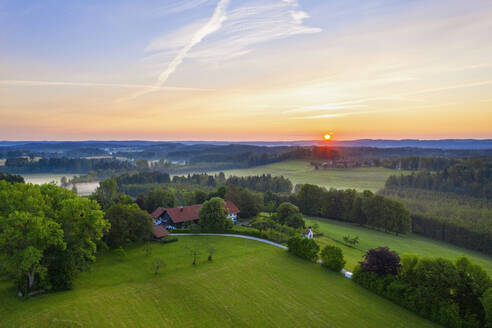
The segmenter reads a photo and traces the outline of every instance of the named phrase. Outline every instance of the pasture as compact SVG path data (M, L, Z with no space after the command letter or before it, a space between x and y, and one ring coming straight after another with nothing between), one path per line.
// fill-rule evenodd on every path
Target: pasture
M241 176L269 174L276 176L283 176L290 179L294 185L307 183L314 184L327 188L344 189L355 189L359 191L368 190L375 192L383 188L388 177L395 174L409 174L409 171L398 171L379 167L363 168L327 169L322 169L316 170L308 161L302 160L294 160L290 161L286 161L244 169L236 169L223 171L228 176L232 175Z
M0 280L0 326L5 327L219 327L417 327L436 327L438 326L362 288L339 274L328 271L320 266L298 259L284 250L254 241L228 237L186 236L171 244L152 244L152 253L148 256L143 245L132 246L127 251L126 257L122 258L113 252L100 256L89 272L85 272L77 278L74 290L37 296L26 300L16 297L14 288L10 282ZM198 266L192 266L191 252L196 247L201 253ZM154 274L155 262L159 257L164 265L158 274ZM213 262L207 262L208 247L213 247L215 251Z
M463 255L467 256L474 263L479 264L490 274L492 274L492 257L482 253L455 246L450 244L427 238L411 233L399 236L374 230L348 223L332 220L320 218L306 218L306 225L312 225L318 223L320 230L324 235L315 239L321 248L329 244L336 245L342 248L347 263L345 267L350 271L360 261L367 250L381 246L386 246L395 251L400 255L407 253L416 254L422 257L441 257L453 260ZM343 242L343 237L349 235L352 237L359 236L360 241L356 248L346 246Z

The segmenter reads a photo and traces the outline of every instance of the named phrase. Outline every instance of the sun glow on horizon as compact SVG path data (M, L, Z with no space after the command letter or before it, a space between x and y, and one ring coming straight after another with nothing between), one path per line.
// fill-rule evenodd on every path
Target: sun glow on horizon
M325 141L329 141L332 140L332 135L331 133L328 133L324 134L323 138Z

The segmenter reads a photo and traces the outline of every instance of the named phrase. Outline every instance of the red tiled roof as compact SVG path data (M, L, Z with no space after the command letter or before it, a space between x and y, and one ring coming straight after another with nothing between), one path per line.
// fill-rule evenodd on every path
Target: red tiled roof
M227 211L228 209L229 214L238 214L240 212L236 205L231 201L225 201L225 207Z
M151 216L155 219L159 218L163 213L164 213L165 209L161 207L159 207L153 212L152 212Z
M199 211L203 204L196 204L196 205L172 208L163 209L159 208L155 210L152 214L153 218L158 218L166 211L171 218L174 223L178 223L197 220L199 219ZM239 213L239 210L235 204L231 201L225 201L225 207L229 214L235 214Z
M198 213L202 206L202 204L196 204L198 205L187 206L175 208L169 208L165 209L171 218L174 223L179 223L189 221L198 220L199 216Z
M154 226L153 229L153 233L154 237L159 238L161 238L165 236L170 235L170 232L168 230L161 226Z

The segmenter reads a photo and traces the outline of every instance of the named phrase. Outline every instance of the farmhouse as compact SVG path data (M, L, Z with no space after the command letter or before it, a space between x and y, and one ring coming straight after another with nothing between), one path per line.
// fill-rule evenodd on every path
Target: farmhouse
M199 211L203 204L197 204L195 205L187 206L183 206L175 208L157 208L152 214L155 226L161 226L167 229L181 228L185 225L193 223L198 223L199 215ZM228 217L231 218L234 223L236 223L238 213L240 212L236 205L231 201L225 201L225 207L228 212Z

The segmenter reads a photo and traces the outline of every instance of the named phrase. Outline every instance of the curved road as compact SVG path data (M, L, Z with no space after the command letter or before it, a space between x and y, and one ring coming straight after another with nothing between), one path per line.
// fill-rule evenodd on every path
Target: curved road
M285 246L271 241L255 237L242 235L233 234L229 234L207 233L171 233L172 236L198 236L202 235L213 236L218 236L233 237L253 240L268 244L277 247L287 250L289 248ZM341 272L346 278L351 279L352 277L352 273L347 270L343 269L342 268ZM322 260L318 260L318 263L322 263Z
M271 241L255 237L242 235L232 234L227 234L207 233L171 233L172 236L198 236L200 235L217 236L234 237L253 240L257 241L271 245L287 250L289 248L285 246Z

